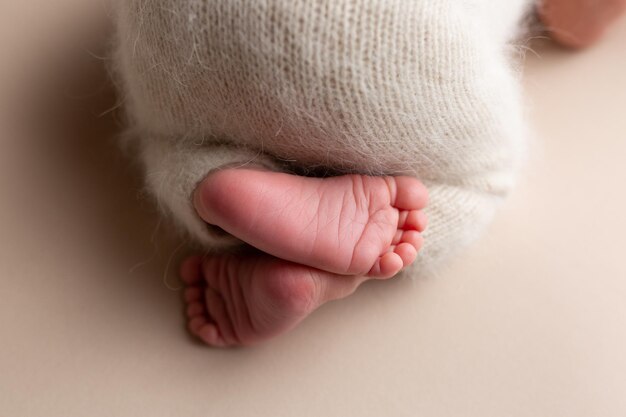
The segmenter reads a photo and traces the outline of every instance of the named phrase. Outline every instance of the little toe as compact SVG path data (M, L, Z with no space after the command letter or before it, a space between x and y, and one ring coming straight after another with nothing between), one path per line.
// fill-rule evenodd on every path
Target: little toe
M180 268L180 276L183 282L189 285L197 283L201 280L201 272L202 256L192 256L182 261Z
M389 252L380 257L380 270L382 278L389 278L397 274L403 267L403 261L401 257L397 253L393 252Z
M209 322L205 316L196 316L188 320L188 328L190 332L194 335L198 336L198 333L201 328Z
M206 312L203 313L190 318L188 322L188 328L191 334L200 339L200 340L208 345L219 347L225 347L229 345L224 339L219 330L216 324L207 317Z
M378 278L383 279L390 278L399 272L403 267L403 260L397 253L393 252L387 252L378 259L368 274L369 276Z
M428 199L428 190L420 181L413 177L402 176L393 178L393 182L395 186L395 193L392 204L395 207L402 210L417 210L422 209L427 205ZM393 186L392 188L392 194L393 194Z
M211 323L207 323L200 327L197 333L197 337L205 343L211 346L220 347L225 347L229 345L221 335L219 331L215 324Z

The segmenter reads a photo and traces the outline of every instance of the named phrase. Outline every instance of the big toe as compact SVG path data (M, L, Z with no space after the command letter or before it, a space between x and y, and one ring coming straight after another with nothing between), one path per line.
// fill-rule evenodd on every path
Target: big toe
M213 183L214 183L213 177L209 176L200 182L194 191L192 198L193 198L193 206L200 218L202 218L205 222L212 223L212 217L210 211L211 201L215 198L214 193L216 192L216 188Z
M248 197L247 193L254 189L251 187L242 187L241 184L246 182L245 170L231 169L225 169L213 172L205 177L198 185L194 191L193 196L193 205L198 215L206 222L210 224L216 224L218 220L225 216L231 215L233 211L241 208L240 202ZM238 190L234 194L233 190Z
M413 177L403 176L398 177L390 177L392 192L392 205L397 208L403 210L419 210L424 208L428 202L428 190L420 181Z

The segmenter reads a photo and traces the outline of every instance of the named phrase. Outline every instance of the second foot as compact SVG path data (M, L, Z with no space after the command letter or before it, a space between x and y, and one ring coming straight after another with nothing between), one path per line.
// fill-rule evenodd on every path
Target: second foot
M391 277L414 261L423 243L421 233L426 228L426 217L422 210L426 204L428 196L427 190L417 179L410 177L375 177L354 175L326 178L312 178L254 169L227 169L211 173L200 185L196 191L194 203L197 211L207 223L216 225L262 251L280 258L334 273L349 275L365 275L381 278Z
M192 256L181 265L181 277L186 286L184 297L187 305L188 326L191 333L210 346L225 347L255 344L289 331L325 302L351 295L366 278L341 276L260 254L248 256L223 255L204 258Z

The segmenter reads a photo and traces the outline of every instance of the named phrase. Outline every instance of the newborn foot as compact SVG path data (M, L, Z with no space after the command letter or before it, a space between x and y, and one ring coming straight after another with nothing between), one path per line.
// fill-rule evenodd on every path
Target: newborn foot
M183 296L187 305L188 327L192 334L211 346L224 347L257 343L290 330L323 303L350 295L367 278L340 276L264 255L245 257L227 255L205 258L191 257L181 265L181 276L187 287Z
M414 261L422 243L421 233L426 225L426 217L422 211L427 201L427 189L413 177L374 177L354 175L326 178L311 178L261 170L245 169L227 169L211 173L195 192L195 208L207 223L215 225L262 251L287 260L338 274L361 275L384 278L393 276Z

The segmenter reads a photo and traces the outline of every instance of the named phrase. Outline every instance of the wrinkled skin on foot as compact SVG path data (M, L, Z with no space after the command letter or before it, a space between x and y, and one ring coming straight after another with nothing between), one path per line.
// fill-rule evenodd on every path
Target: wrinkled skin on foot
M244 255L218 255L188 258L181 266L181 276L187 287L184 295L187 306L188 328L192 334L210 346L223 347L255 344L290 330L325 302L349 296L364 280L390 278L415 260L427 221L423 212L428 196L427 189L417 180L410 177L374 177L351 175L329 178L311 178L257 169L225 169L210 174L199 186L194 195L194 205L200 217L209 224L218 226L247 243L264 252Z
M225 169L211 174L201 183L195 194L195 208L206 223L218 226L259 250L283 259L333 273L347 275L365 275L378 278L389 278L414 261L422 244L421 233L426 226L426 218L423 212L428 196L426 188L413 177L374 177L354 175L326 178L312 178L254 169Z
M221 255L203 258L193 256L182 263L180 274L186 286L184 296L190 333L210 346L221 347L244 346L255 344L289 331L298 324L319 306L329 301L350 295L366 278L341 276L285 261L262 254L245 256Z

